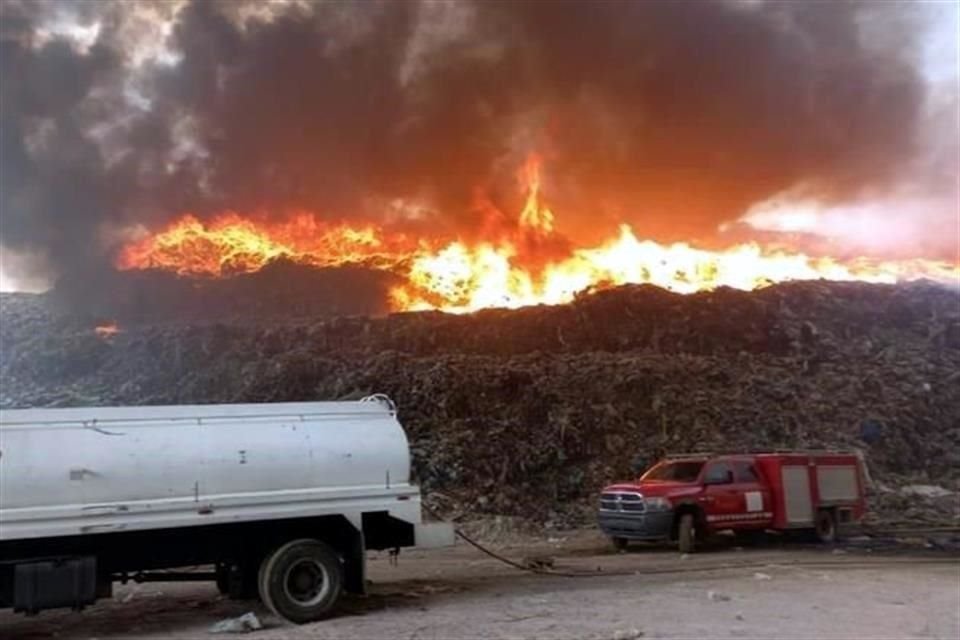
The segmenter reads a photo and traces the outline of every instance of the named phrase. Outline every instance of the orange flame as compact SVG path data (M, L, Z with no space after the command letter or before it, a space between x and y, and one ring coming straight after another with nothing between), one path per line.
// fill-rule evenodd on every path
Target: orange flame
M554 229L554 215L549 209L541 205L539 196L540 190L540 157L534 154L530 156L518 175L521 186L526 189L527 196L519 220L521 228L532 230L544 235L550 235Z
M394 250L381 238L380 231L372 226L355 228L344 225L324 225L311 214L301 213L282 223L258 223L231 212L219 216L207 225L192 215L185 215L164 231L124 247L117 260L119 269L163 269L182 275L224 276L229 274L256 271L273 260L284 258L316 266L334 266L351 262L368 262L378 266L385 259L391 267L396 253L396 245L406 241L402 236L393 238Z
M812 279L851 280L886 283L921 277L956 281L960 276L960 266L925 259L889 262L862 259L843 261L780 251L768 251L750 242L719 251L702 250L683 243L667 244L638 239L630 225L621 225L618 234L598 246L573 249L532 269L527 240L555 237L554 215L541 201L540 158L531 156L518 175L525 190L525 201L516 225L520 234L470 243L460 240L445 242L413 239L372 225L358 227L323 223L307 212L297 214L282 222L257 222L234 213L223 214L206 224L186 214L166 230L125 246L116 261L119 269L163 269L183 275L215 277L257 270L278 257L318 267L360 264L400 274L406 281L391 292L395 310L436 309L451 312L468 312L491 307L515 307L568 302L579 292L592 287L646 282L684 294L724 286L750 290L781 281Z
M117 323L111 322L105 324L99 325L94 328L94 331L97 336L102 339L109 339L115 336L121 331Z

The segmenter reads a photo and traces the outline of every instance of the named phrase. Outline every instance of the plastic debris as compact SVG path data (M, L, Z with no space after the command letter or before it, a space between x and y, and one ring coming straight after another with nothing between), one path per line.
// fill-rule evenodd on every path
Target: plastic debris
M254 612L248 612L239 617L222 620L214 624L209 630L210 633L246 633L264 628L262 624Z

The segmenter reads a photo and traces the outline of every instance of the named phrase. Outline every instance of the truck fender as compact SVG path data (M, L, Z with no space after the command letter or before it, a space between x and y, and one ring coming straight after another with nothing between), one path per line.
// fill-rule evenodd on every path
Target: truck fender
M705 514L700 506L692 499L685 499L675 503L673 521L671 527L671 540L677 540L679 523L682 516L689 513L694 513L697 528L701 530L705 530L707 526Z

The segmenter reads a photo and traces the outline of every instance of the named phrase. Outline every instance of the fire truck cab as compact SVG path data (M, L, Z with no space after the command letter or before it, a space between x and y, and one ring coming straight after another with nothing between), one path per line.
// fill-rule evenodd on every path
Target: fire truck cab
M823 542L834 541L839 528L860 522L865 513L864 485L865 478L862 460L856 453L825 451L800 451L787 453L711 454L688 454L669 456L655 464L637 479L608 486L601 492L598 516L599 526L618 548L624 548L632 540L656 541L675 540L681 552L690 553L706 535L726 530L749 535L768 531L810 530Z

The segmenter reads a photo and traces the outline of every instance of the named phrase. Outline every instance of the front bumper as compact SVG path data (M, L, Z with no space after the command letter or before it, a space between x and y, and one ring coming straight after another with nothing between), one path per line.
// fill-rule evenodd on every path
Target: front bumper
M621 512L600 510L598 514L598 525L606 536L635 540L646 540L651 541L669 539L673 522L673 511L646 512L639 514L632 514Z

